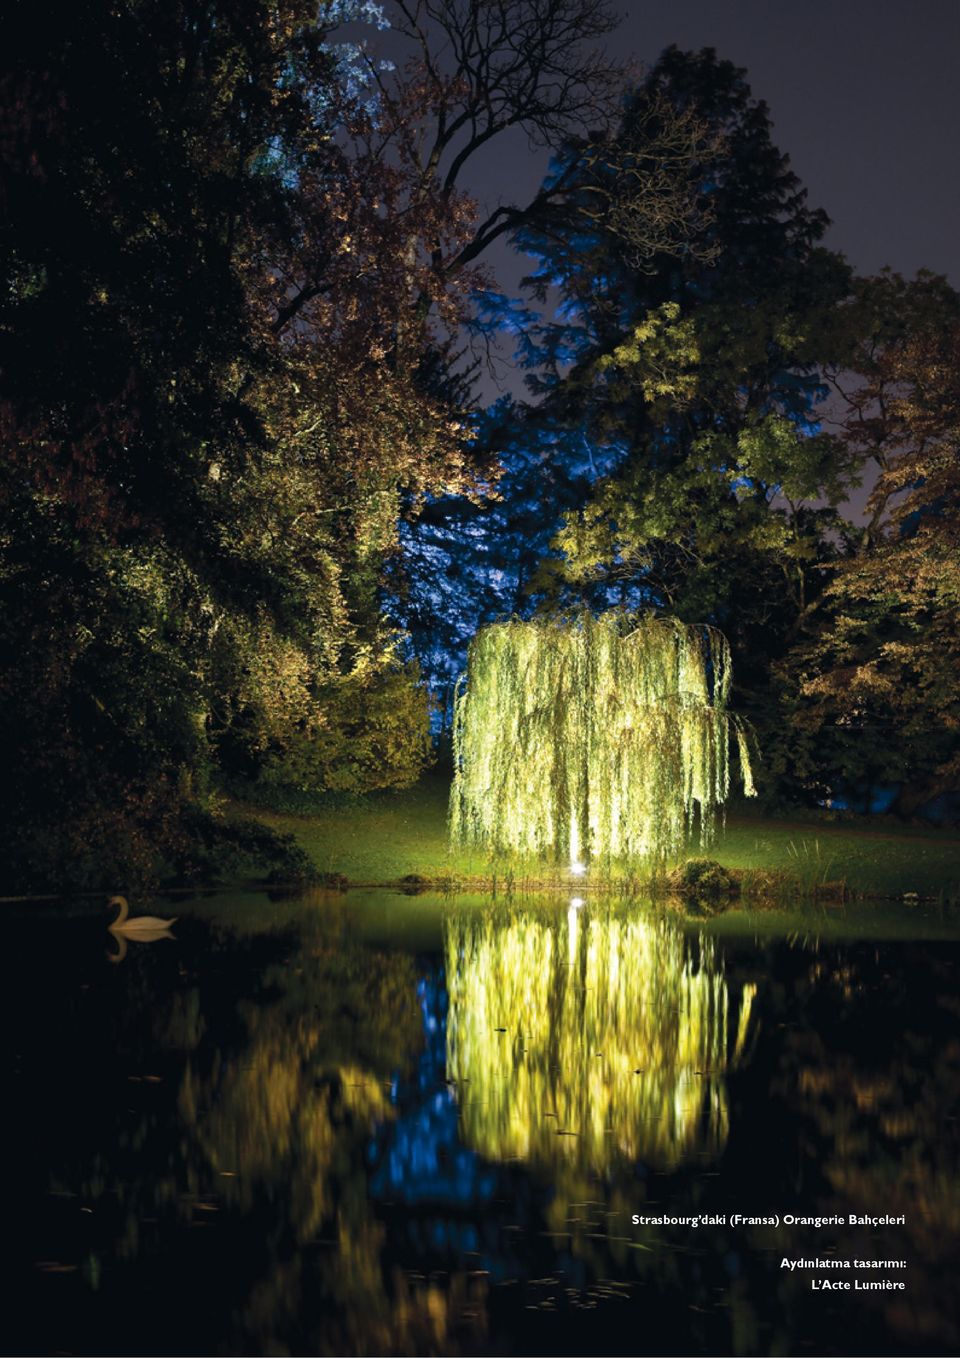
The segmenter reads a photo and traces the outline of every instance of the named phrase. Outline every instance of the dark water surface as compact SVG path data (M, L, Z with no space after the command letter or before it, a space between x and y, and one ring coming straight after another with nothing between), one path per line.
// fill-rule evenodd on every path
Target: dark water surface
M130 946L118 959L100 914L7 906L2 1042L7 1134L4 1233L15 1262L4 1271L3 1347L5 1352L139 1354L956 1353L960 1209L960 931L943 915L904 907L798 911L685 922L664 908L561 901L520 905L355 893L285 899L229 894L150 908L180 915L174 938ZM907 1260L906 1270L784 1269L783 1259ZM784 1216L906 1215L905 1226L784 1225ZM813 1292L815 1278L905 1281L906 1291ZM727 1225L633 1225L632 1215L726 1215ZM735 1214L780 1217L781 1226L729 1224Z

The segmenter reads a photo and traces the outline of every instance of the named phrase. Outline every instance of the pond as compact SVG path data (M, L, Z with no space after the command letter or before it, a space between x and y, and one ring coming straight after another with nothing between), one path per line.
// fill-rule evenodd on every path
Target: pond
M945 913L922 907L817 907L687 919L662 904L560 899L514 902L376 893L228 894L150 905L156 913L180 915L173 938L119 947L91 907L4 906L8 941L3 1050L9 1134L4 1234L14 1247L3 1326L5 1352L137 1354L948 1353L960 1344L955 1279L960 1256L960 930Z

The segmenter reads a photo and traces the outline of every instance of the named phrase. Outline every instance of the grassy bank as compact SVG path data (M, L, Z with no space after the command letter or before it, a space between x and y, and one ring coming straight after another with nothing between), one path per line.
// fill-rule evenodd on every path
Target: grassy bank
M778 884L809 892L826 889L856 895L899 896L914 892L921 896L960 900L960 840L954 830L904 826L876 818L836 824L815 818L778 820L734 813L709 850L709 856L750 881L770 875ZM408 792L377 795L355 803L330 804L301 798L296 813L237 803L235 810L254 815L274 828L291 833L321 873L341 876L353 885L375 885L417 876L432 881L450 879L482 886L489 882L492 867L484 855L449 851L446 833L447 780L434 773ZM544 880L542 869L522 864L516 870L516 878Z

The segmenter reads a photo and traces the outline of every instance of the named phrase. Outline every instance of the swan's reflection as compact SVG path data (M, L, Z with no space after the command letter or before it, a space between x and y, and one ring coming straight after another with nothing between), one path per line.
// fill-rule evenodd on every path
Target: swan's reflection
M139 944L145 944L154 943L165 939L175 941L175 935L167 928L150 931L142 931L138 933L129 935L110 931L112 941L117 945L115 950L107 948L105 956L110 963L117 964L124 962L128 952L128 938Z
M691 940L671 921L610 913L591 915L577 899L563 916L526 912L480 917L453 915L446 925L446 957L450 1004L447 1035L448 1074L460 1091L463 1136L471 1147L491 1159L521 1158L548 1166L566 1159L601 1170L617 1156L673 1167L697 1152L719 1153L727 1138L728 1112L725 1072L740 1059L747 1037L755 986L745 985L736 1003L711 938Z

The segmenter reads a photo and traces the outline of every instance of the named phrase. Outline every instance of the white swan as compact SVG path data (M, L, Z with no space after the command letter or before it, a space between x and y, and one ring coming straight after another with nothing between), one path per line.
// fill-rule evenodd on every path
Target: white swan
M109 898L108 907L115 906L119 908L119 916L109 927L110 932L145 941L167 936L170 926L175 923L178 917L164 918L146 915L129 919L129 906L125 897L117 895Z

